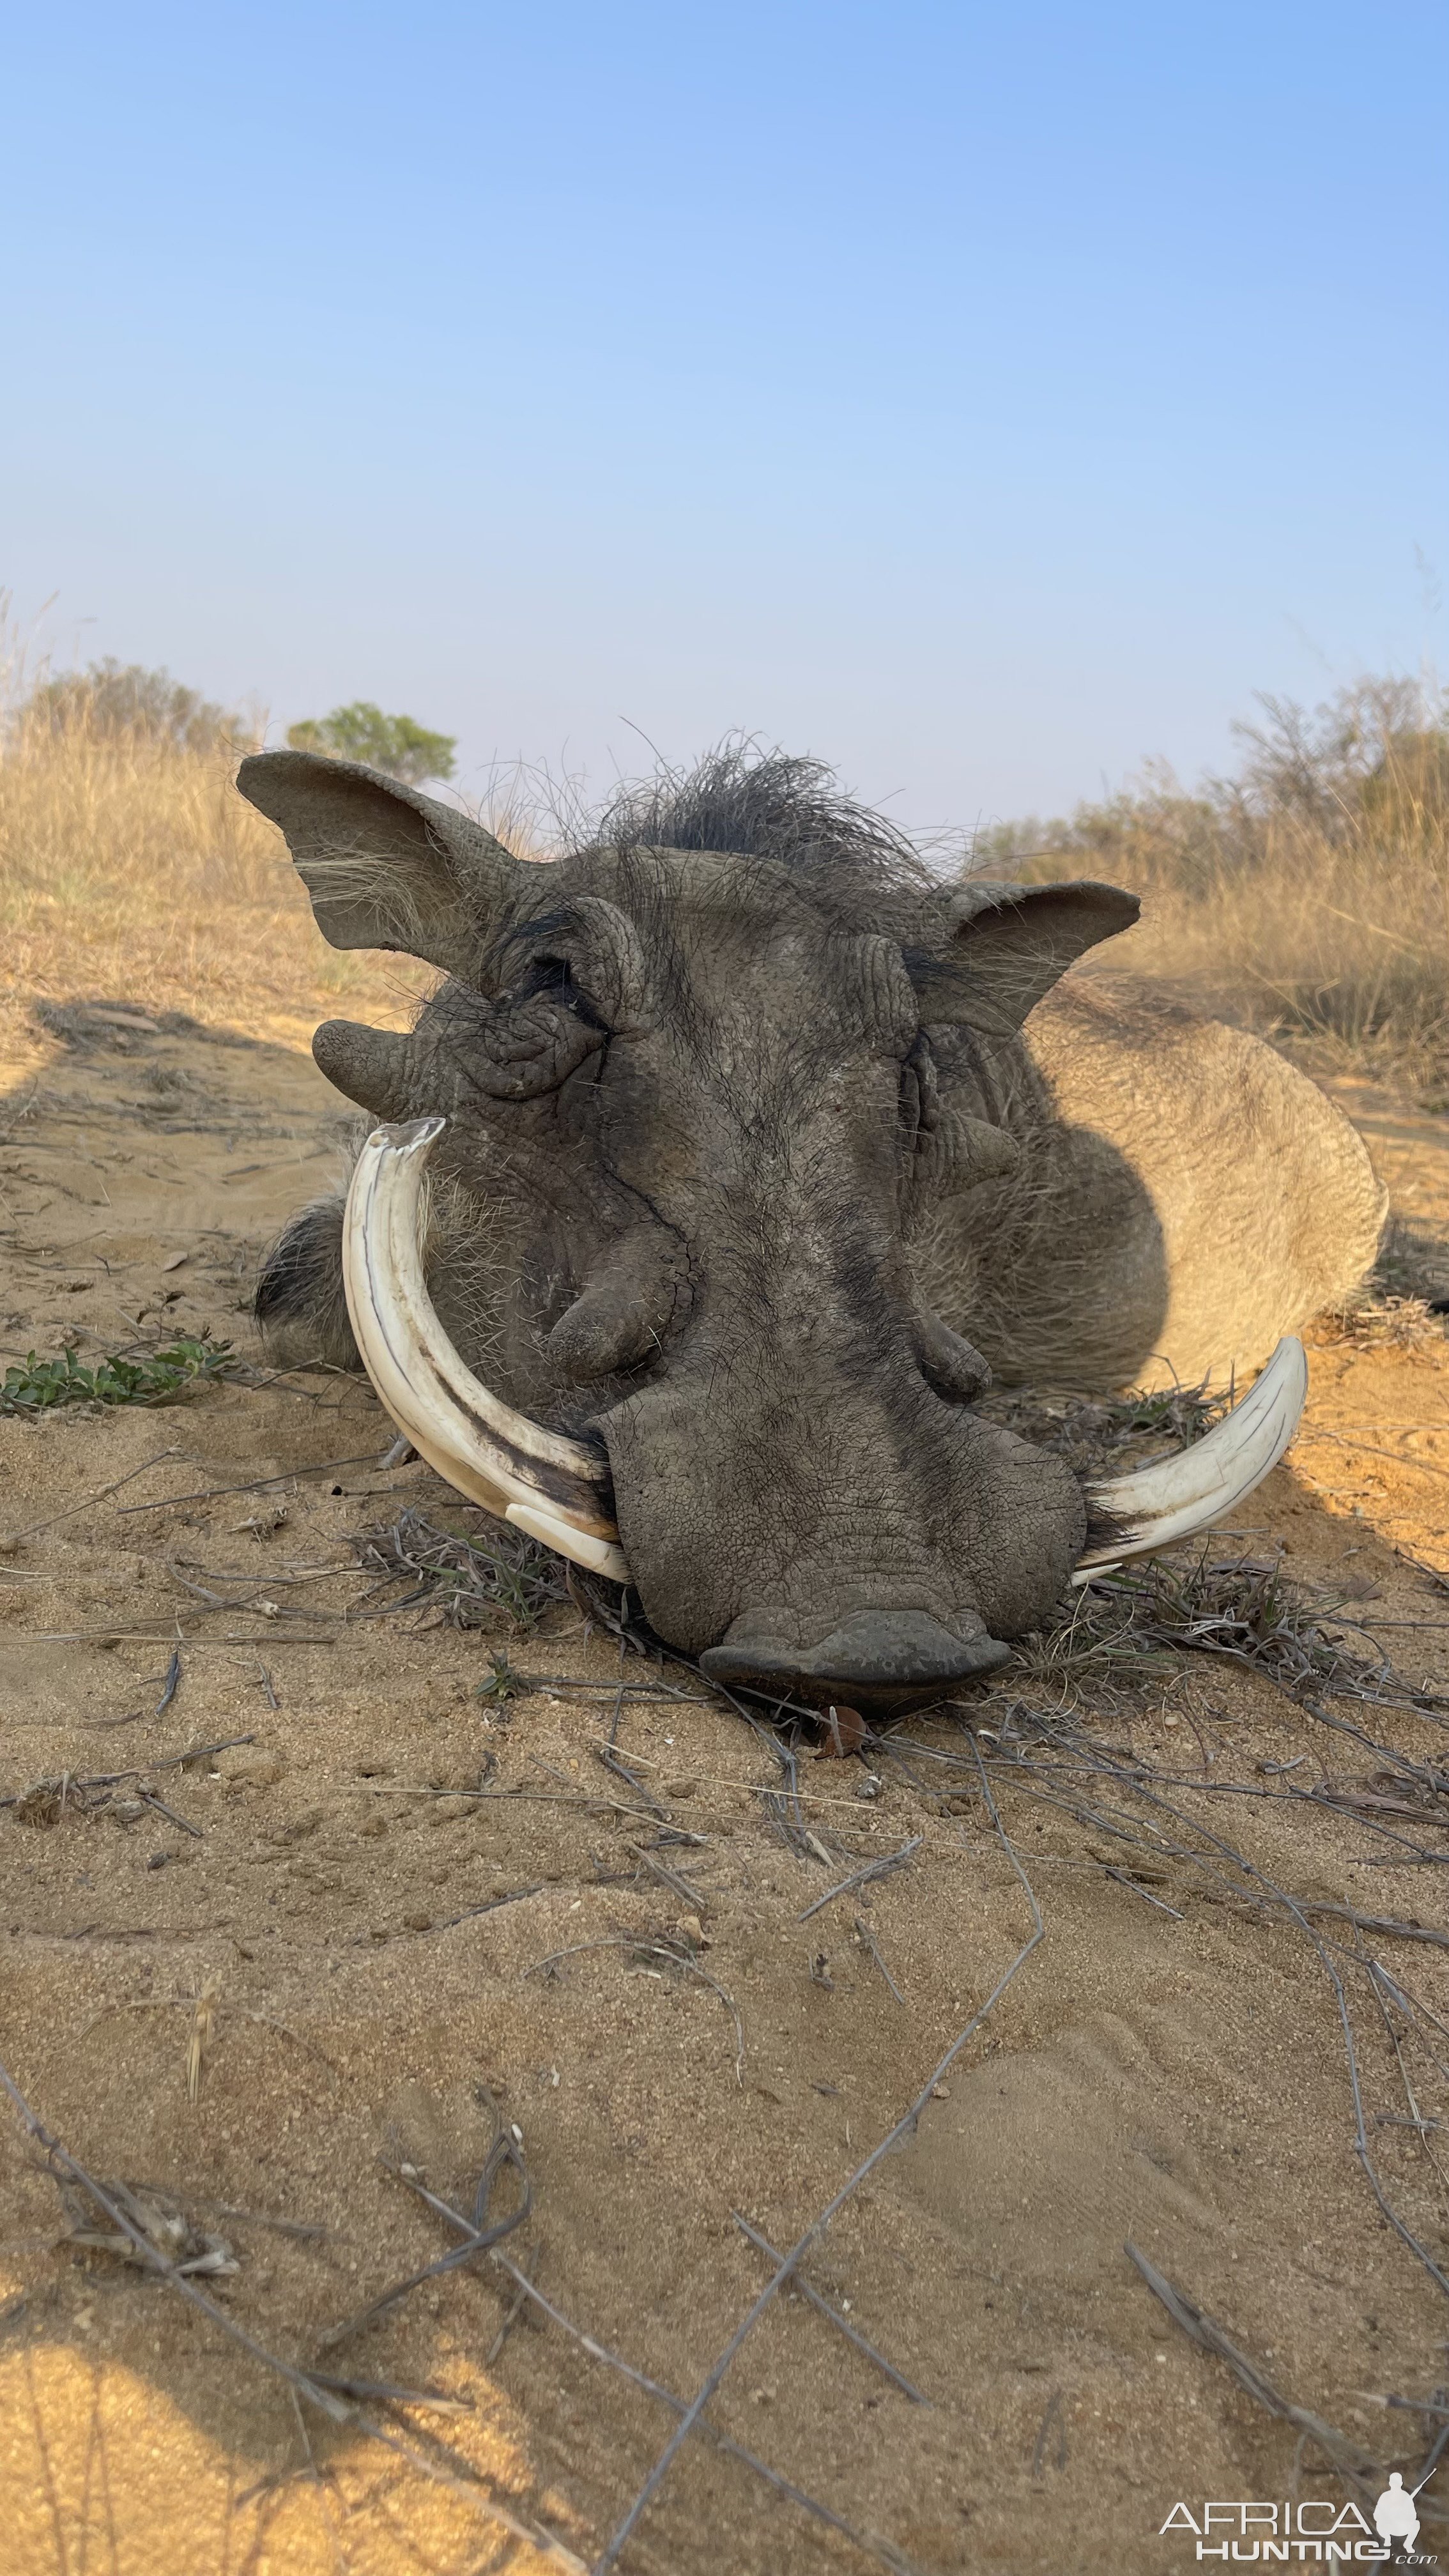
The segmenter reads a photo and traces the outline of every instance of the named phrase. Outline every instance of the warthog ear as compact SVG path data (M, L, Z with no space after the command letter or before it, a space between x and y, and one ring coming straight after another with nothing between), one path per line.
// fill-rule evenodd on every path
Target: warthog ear
M947 940L935 953L908 949L905 960L918 996L923 1022L963 1022L992 1035L1013 1033L1071 963L1090 946L1132 926L1141 910L1137 897L1106 884L1084 881L1030 886L981 882L956 887L949 897L950 925Z
M250 756L241 762L237 783L242 794L283 830L325 939L338 948L372 947L414 954L450 972L462 974L499 932L501 915L526 868L471 819L365 768L314 754L285 751Z

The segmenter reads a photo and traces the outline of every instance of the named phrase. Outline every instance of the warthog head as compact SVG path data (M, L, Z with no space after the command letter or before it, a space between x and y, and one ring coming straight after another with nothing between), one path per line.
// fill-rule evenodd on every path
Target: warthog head
M892 832L833 800L810 764L719 760L615 811L594 844L546 866L521 861L461 814L356 767L284 752L245 761L242 791L284 830L325 937L336 946L402 949L444 971L411 1036L328 1022L313 1042L323 1073L379 1121L447 1120L433 1158L425 1256L445 1372L459 1360L536 1427L535 1458L570 1457L594 1477L650 1621L665 1639L735 1685L886 1708L922 1701L992 1667L1057 1598L1085 1542L1085 1496L1066 1465L977 1415L986 1364L922 1302L909 1248L950 1194L968 1195L1017 1164L992 1074L1033 1004L1082 950L1133 921L1136 900L1105 885L941 888ZM258 1299L263 1321L339 1308L341 1212L339 1203L306 1212L277 1248Z

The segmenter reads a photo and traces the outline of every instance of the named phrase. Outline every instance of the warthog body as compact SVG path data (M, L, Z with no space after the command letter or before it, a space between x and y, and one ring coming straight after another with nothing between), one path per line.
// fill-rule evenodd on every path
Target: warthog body
M1096 1391L1240 1378L1264 1361L1276 1341L1350 1294L1373 1264L1388 1202L1357 1132L1317 1087L1255 1036L1200 1018L1155 994L1075 976L1038 1005L1001 1069L1004 1116L1024 1148L1019 1170L933 1225L915 1260L926 1294L953 1326L979 1344L1000 1379L1060 1383Z
M973 1408L989 1372L1101 1388L1251 1368L1279 1336L1353 1285L1374 1256L1381 1200L1358 1138L1311 1084L1251 1037L1056 979L1081 951L1135 919L1136 901L1108 887L939 886L891 831L833 798L809 764L721 760L615 810L591 845L544 868L519 862L460 815L355 768L282 753L243 764L243 791L284 829L329 940L415 952L446 974L409 1037L329 1022L314 1041L320 1068L378 1120L447 1116L425 1258L433 1302L460 1353L512 1406L607 1451L620 1536L648 1615L665 1638L739 1683L890 1703L988 1669L1056 1600L1085 1538L1084 1494L1060 1461L983 1420ZM342 1293L339 1201L305 1210L271 1256L257 1298L264 1326L354 1362Z

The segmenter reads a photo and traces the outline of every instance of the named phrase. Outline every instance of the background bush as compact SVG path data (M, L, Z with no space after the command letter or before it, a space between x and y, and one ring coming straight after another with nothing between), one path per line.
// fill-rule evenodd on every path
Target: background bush
M1235 728L1243 751L1236 774L1186 791L1163 764L1149 764L1135 783L1114 798L1081 805L1069 819L1006 822L976 837L969 872L1028 878L1094 873L1142 892L1144 923L1109 961L1209 988L1218 1006L1265 1027L1309 1033L1355 1061L1393 1063L1416 1079L1440 1083L1449 1069L1449 692L1421 681L1365 678L1311 712L1283 699L1262 698L1260 724Z

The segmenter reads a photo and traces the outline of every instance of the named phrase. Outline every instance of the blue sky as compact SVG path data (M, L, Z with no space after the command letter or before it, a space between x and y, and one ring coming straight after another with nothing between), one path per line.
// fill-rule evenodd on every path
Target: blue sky
M1159 752L1188 774L1230 756L1228 724L1261 688L1317 699L1358 673L1445 657L1446 18L1440 6L1213 0L1213 6L825 0L401 5L103 8L81 4L11 15L6 36L9 238L0 320L9 391L0 412L0 573L23 625L57 592L45 632L61 651L162 663L217 698L260 697L277 726L360 695L461 736L460 786L481 792L494 762L544 762L600 792L659 750L679 760L735 726L830 759L852 787L920 829L1062 808Z

